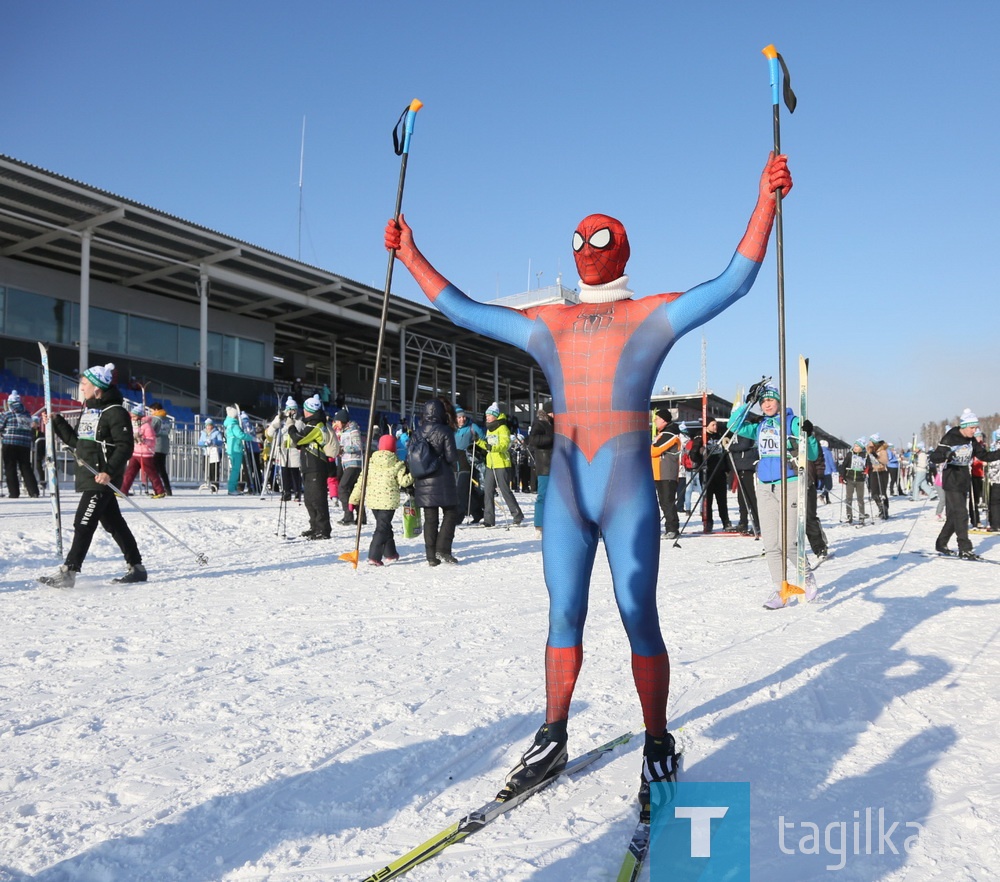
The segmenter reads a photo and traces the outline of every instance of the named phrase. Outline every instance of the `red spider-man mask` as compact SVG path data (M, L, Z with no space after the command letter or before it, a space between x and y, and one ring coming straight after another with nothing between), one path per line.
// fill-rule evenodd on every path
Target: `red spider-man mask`
M589 285L606 284L622 276L630 254L630 248L624 226L617 219L601 214L594 214L582 219L573 236L573 250L581 281Z

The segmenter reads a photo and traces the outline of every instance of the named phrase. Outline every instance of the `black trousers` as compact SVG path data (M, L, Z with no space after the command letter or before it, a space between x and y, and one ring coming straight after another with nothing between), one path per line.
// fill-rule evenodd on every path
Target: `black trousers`
M713 500L723 527L728 528L730 524L727 495L729 473L720 464L716 470L714 461L706 470L706 480L710 475L712 480L707 484L703 499L708 526L713 524Z
M375 526L368 553L368 560L382 561L385 556L392 558L398 556L392 523L395 511L393 510L372 509L375 522Z
M168 496L172 495L172 490L169 479L168 472L168 454L165 452L154 453L154 461L155 467L161 479L164 490Z
M661 511L663 515L665 532L679 533L679 523L677 509L677 480L662 479L655 482L657 496Z
M756 534L760 534L760 529L756 491L755 468L737 470L739 514L739 526L752 529Z
M102 526L111 536L122 552L128 565L133 566L143 562L136 541L121 513L117 498L112 490L88 491L82 493L74 521L74 534L72 544L65 560L65 565L76 572L80 571L98 526Z
M2 458L4 471L10 498L18 498L20 494L20 488L18 478L19 469L29 497L37 497L39 493L38 484L31 465L31 447L11 444L3 444Z
M321 468L308 470L302 473L303 495L303 500L309 519L310 531L328 538L331 534L331 529L326 469Z
M458 496L458 505L457 518L460 523L470 514L476 522L482 521L484 510L483 490L476 484L472 485L470 494L470 484L472 480L472 472L467 468L458 470L456 479Z
M889 476L888 471L871 471L868 477L868 483L870 495L875 504L882 519L887 519L889 515L889 509L888 490Z
M806 534L811 550L817 555L826 551L828 546L827 540L818 517L818 491L814 482L810 482L807 492L806 525Z
M457 506L423 508L423 533L427 560L435 560L437 555L451 555L454 536L457 523ZM439 530L439 513L441 514Z
M361 474L361 469L359 466L345 467L339 479L338 488L338 498L344 515L344 519L350 523L354 520L353 516L350 512L349 507L350 496L354 486Z
M280 466L281 493L283 501L290 501L293 495L298 499L302 496L303 490L303 482L300 467Z
M968 493L962 491L944 490L946 515L944 525L936 541L936 547L940 549L946 547L952 536L956 536L959 551L973 551L973 546L968 537L969 521L969 511L967 506Z

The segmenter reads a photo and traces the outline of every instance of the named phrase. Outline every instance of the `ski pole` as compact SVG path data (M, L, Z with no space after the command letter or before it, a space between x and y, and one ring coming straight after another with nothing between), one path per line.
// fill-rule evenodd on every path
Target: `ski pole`
M466 517L472 517L471 506L471 502L473 494L473 486L475 474L475 464L474 445L471 445L467 454L467 459L469 459L469 489L466 508Z
M922 505L916 516L914 518L910 528L907 533L898 551L892 556L893 560L898 559L911 535L918 519L923 510L926 506L926 500Z
M505 496L503 494L495 466L491 468L494 481L494 490L497 494L500 500L500 506L504 520L504 525L505 529L509 530L508 515L508 508Z
M366 463L371 446L373 434L375 408L380 379L379 374L383 354L393 271L396 253L395 248L389 252L386 275L369 405L365 444L363 449ZM416 115L424 104L418 99L413 99L401 115L393 131L395 154L401 158L394 212L394 218L398 221L401 211L410 142L412 137ZM357 520L354 550L340 555L340 559L351 562L357 570L363 517L365 507L368 473L367 468L362 471L359 510L361 515ZM402 126L402 138L398 133Z
M106 485L120 497L124 499L138 511L151 521L165 533L193 554L200 565L208 565L208 559L204 554L196 551L175 535L149 514L116 486L110 482ZM82 459L74 452L74 457L77 463L83 466L95 476L101 474L98 470Z
M775 224L779 359L779 391L782 407L788 399L786 395L785 308L783 245L782 189L775 190ZM773 148L775 157L780 154L780 111L781 93L779 86L783 79L784 101L790 113L794 112L797 101L790 87L790 78L784 60L771 43L762 50L768 62L772 98ZM780 533L783 545L787 540L787 504L788 492L787 469L782 467L780 481L781 503ZM786 601L793 592L787 580L787 555L783 553L781 557L782 563L781 596ZM779 440L780 450L784 452L787 448L787 425L782 413Z

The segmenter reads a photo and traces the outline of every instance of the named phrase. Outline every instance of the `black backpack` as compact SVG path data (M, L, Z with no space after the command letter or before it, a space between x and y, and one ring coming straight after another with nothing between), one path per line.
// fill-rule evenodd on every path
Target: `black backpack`
M434 474L440 469L442 461L440 456L423 434L411 434L407 446L407 465L410 472L416 480L428 477Z

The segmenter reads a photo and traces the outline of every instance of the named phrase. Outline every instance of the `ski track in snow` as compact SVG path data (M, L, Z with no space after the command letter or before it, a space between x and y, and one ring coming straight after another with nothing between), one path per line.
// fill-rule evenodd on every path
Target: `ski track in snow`
M0 499L0 595L5 623L0 672L0 881L297 880L361 879L492 797L543 719L546 600L530 495L518 495L528 519L522 528L458 530L455 547L461 566L426 567L421 539L397 538L404 559L381 569L366 567L367 528L357 571L336 556L353 548L354 528L338 527L330 543L279 539L276 500L203 496L181 488L172 499L135 501L210 562L206 566L130 506L123 504L151 577L144 586L109 585L124 570L119 551L100 530L76 587L68 592L38 585L34 578L57 567L48 499ZM893 498L891 520L859 529L838 523L838 504L819 507L833 555L818 570L820 601L769 613L760 607L769 590L765 560L713 563L760 547L750 539L682 535L680 549L662 540L658 607L672 662L671 725L685 748L685 781L751 781L754 878L792 882L810 879L982 882L1000 865L1000 790L996 744L1000 579L991 567L900 554L901 549L931 548L939 526L932 507ZM634 823L642 741L639 737L572 778L562 779L482 832L411 872L412 880L594 880L614 878ZM582 671L570 716L570 752L575 754L641 724L627 642L615 607L606 559L597 555ZM871 854L829 854L800 854L805 821L819 825L852 824L869 809L922 828L909 854L900 831L892 839L900 854ZM974 536L978 552L1000 560L1000 538ZM289 536L307 526L302 506L288 512ZM64 523L70 524L78 495L63 490ZM793 825L784 842L789 855L778 847L778 817Z

